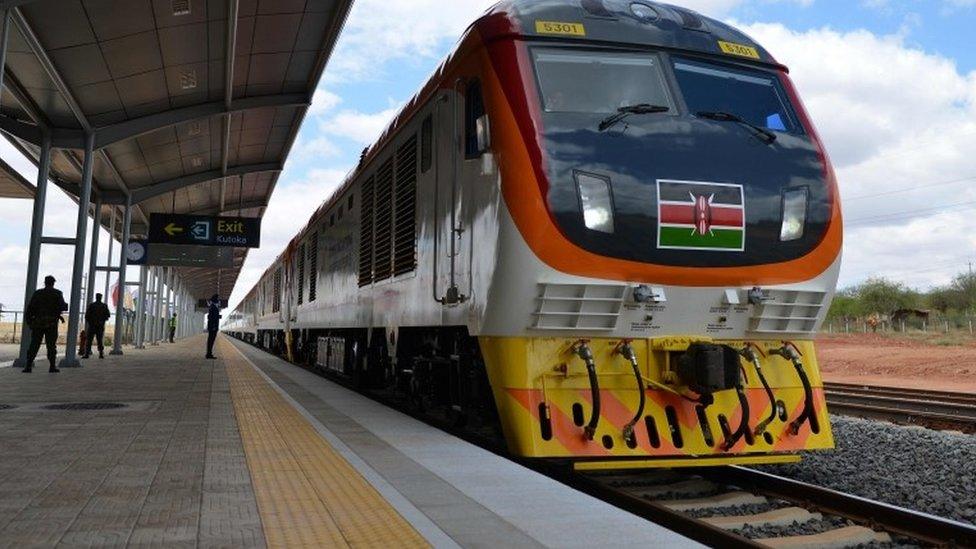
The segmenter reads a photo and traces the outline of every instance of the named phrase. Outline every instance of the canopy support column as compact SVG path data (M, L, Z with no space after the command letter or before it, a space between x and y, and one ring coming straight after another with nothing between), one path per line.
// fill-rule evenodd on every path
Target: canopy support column
M139 268L139 281L138 300L136 304L136 311L134 333L134 344L136 349L144 349L145 318L147 295L148 290L147 285L147 267L144 265Z
M69 307L68 332L64 359L60 363L61 367L81 367L81 363L77 358L77 344L79 332L81 291L88 216L92 183L95 134L91 131L86 136L82 183L80 191L75 250L74 256Z
M23 310L26 311L31 298L38 285L38 277L40 254L43 235L43 226L51 158L51 142L50 133L44 132L42 140L33 208L27 274L25 285L25 297ZM27 366L26 358L30 343L30 328L26 320L22 325L19 358L14 362L14 367L21 368Z
M161 313L163 290L163 273L160 272L161 268L157 267L154 302L153 321L153 327L151 345L155 346L159 344L160 317Z
M130 195L126 200L123 216L122 238L120 242L120 256L118 282L119 294L116 309L115 336L113 338L113 348L110 355L120 356L123 355L122 346L123 323L124 319L127 262L127 244L130 236L132 203Z
M111 206L111 219L109 232L110 236L106 266L110 269L106 271L104 296L107 303L109 298L111 283L110 284L113 251L115 238L116 218L117 216L115 207Z
M98 255L99 239L100 235L102 211L102 202L100 197L96 199L91 244L85 300L85 308L87 311L87 306L94 301ZM108 300L108 295L104 295L106 304Z

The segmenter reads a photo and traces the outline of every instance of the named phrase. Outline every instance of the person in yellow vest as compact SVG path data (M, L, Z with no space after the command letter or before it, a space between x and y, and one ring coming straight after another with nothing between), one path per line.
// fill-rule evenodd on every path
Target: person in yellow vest
M175 312L170 319L169 324L169 342L174 344L175 335L177 327L177 315Z

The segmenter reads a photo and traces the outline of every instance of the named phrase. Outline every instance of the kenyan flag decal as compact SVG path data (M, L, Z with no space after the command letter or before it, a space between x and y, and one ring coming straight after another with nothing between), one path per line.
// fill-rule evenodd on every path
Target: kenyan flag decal
M658 180L658 249L671 249L740 252L745 250L745 219L743 186L735 184Z

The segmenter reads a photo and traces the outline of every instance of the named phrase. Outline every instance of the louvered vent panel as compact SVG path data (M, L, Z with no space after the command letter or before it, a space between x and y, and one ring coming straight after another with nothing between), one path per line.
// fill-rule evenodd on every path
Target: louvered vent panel
M811 333L815 331L818 320L824 307L824 301L827 294L819 291L803 291L771 290L764 293L764 302L756 307L751 322L750 331L759 334L794 334Z
M374 206L375 198L374 177L370 178L363 182L361 190L362 198L360 202L360 233L359 256L359 286L362 287L373 283L374 225Z
M375 228L374 281L379 281L391 278L393 274L393 244L392 232L393 226L393 187L394 171L393 160L391 156L379 169L375 177Z
M615 329L619 318L627 288L625 285L560 284L540 284L534 318L531 327L538 330L602 330L609 331Z
M303 245L299 248L298 261L297 294L297 301L300 306L304 301L304 292L305 272L306 260L305 245Z
M417 263L416 256L416 192L418 167L417 148L417 138L415 134L397 150L396 173L394 251L394 275L400 275L414 271Z
M315 302L317 295L318 258L319 234L317 230L310 240L308 253L309 275L309 287L308 298L309 302Z
M278 268L275 273L273 279L272 313L277 313L280 311L281 299L281 291L282 273L281 268Z

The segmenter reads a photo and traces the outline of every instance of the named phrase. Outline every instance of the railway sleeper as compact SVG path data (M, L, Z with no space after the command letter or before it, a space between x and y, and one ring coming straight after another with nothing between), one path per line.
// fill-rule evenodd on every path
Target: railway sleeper
M718 516L701 518L702 521L724 529L732 530L744 528L746 526L785 526L795 523L800 523L824 518L820 513L814 513L800 507L794 507L781 508L751 515L729 516Z
M893 540L889 534L875 531L867 527L854 525L835 529L816 534L766 538L754 539L754 541L773 548L790 549L837 549L853 547L875 543L889 543Z
M736 507L744 505L755 505L768 503L768 498L743 491L731 491L703 498L668 500L657 501L662 505L672 510L683 512L701 509L715 509Z

